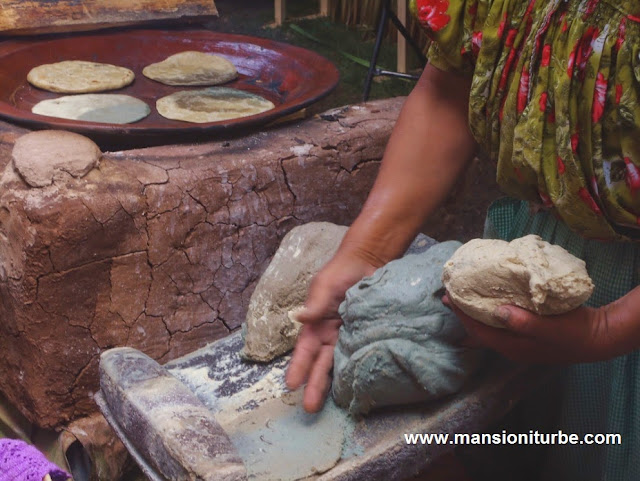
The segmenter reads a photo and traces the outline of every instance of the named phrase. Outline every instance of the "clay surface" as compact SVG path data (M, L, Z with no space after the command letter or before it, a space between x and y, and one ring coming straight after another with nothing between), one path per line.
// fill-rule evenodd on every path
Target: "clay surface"
M432 239L421 236L415 242L407 255L389 263L348 290L339 310L343 322L334 354L334 369L333 392L336 402L354 414L365 414L378 407L434 400L458 391L479 365L482 355L482 351L456 346L465 336L464 328L453 312L442 304L443 286L441 280L443 263L462 245L454 240L434 245Z
M13 149L12 155L15 168L29 185L33 187L43 187L52 184L55 179L71 176L78 178L83 177L92 169L97 166L102 154L97 145L89 139L76 133L61 131L46 130L33 132L25 135L18 139Z
M251 297L246 320L243 326L243 335L245 343L243 354L247 359L263 362L268 362L294 348L301 325L293 319L289 312L303 306L312 277L329 261L336 251L348 228L329 223L323 222L306 224L294 228L286 235Z
M494 313L499 306L510 304L544 315L560 314L577 308L589 298L594 287L586 269L585 263L559 246L552 245L535 235L529 235L509 242L491 239L474 239L458 250L444 266L443 281L451 299L462 311L475 319L495 327L501 327L501 323Z
M101 391L115 420L128 435L129 439L152 466L167 479L215 481L241 481L246 479L246 470L231 441L223 429L215 420L211 413L188 388L149 357L132 348L115 348L102 354L100 362L100 381Z

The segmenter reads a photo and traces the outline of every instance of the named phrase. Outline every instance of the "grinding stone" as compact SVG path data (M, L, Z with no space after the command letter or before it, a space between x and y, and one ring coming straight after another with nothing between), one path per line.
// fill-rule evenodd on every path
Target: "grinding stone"
M100 360L100 389L114 418L136 448L156 470L168 479L179 481L195 480L210 481L242 481L247 479L246 470L227 434L217 422L211 413L186 386L146 355L132 348L115 348L102 353Z
M451 241L433 245L433 241L419 237L408 255L389 263L348 290L339 310L343 322L334 354L334 369L333 392L336 402L354 414L365 414L373 409L385 406L435 400L458 391L479 365L482 358L481 351L456 346L465 336L464 327L451 310L441 303L443 288L441 278L443 265L460 246L459 242ZM416 249L421 243L428 248L422 252Z

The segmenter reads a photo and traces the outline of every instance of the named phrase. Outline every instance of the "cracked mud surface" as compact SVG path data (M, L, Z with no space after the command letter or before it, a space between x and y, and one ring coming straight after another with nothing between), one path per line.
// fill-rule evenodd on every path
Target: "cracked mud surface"
M0 389L32 422L43 427L56 427L97 410L91 396L98 388L98 356L103 349L126 345L135 347L162 363L186 354L235 330L243 321L251 293L284 235L294 226L316 220L348 225L355 218L374 180L388 136L404 99L392 99L354 106L291 125L230 140L105 153L99 166L81 179L64 178L45 188L31 188L18 177L10 160L14 140L28 131L0 122L0 351ZM483 187L493 175L490 168L473 166L472 180L462 187L472 202L455 201L442 208L425 231L437 239L477 237L481 232L485 207L497 191Z

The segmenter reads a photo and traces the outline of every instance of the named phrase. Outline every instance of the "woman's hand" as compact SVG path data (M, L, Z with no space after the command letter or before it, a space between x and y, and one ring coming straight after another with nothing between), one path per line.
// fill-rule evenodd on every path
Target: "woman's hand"
M299 337L287 375L287 385L293 390L308 380L303 404L307 411L314 412L320 409L330 385L329 373L333 363L333 352L341 322L337 311L347 289L379 267L403 254L428 217L444 200L474 154L477 146L468 128L468 103L471 79L438 70L428 64L414 89L405 102L386 149L378 176L363 208L345 236L336 255L313 280L304 311L297 316L304 325Z
M286 377L287 386L291 389L296 389L307 380L304 396L304 409L309 412L318 412L323 404L331 383L330 372L333 365L333 351L338 338L339 328L342 322L338 313L338 307L344 299L346 291L364 277L373 274L377 267L356 253L339 253L315 276L311 284L304 310L298 313L297 317L304 325L300 333Z
M502 306L497 311L504 324L504 329L492 327L475 320L465 314L453 304L447 296L442 301L452 308L463 323L470 338L478 344L493 349L511 360L528 363L551 364L560 364L602 361L622 355L640 347L639 324L640 311L636 308L640 300L640 289L636 289L615 302L599 308L580 307L565 314L550 316L541 316L515 306Z

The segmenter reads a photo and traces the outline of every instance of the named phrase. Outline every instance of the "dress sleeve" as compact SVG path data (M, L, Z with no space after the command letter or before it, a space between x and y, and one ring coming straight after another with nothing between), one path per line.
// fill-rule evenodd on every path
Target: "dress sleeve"
M430 63L440 70L470 73L474 71L476 59L482 44L482 29L487 12L490 8L491 0L410 0L410 6L412 12L432 42L428 50L427 56Z

